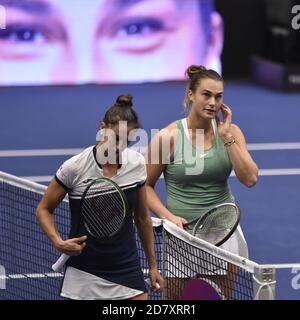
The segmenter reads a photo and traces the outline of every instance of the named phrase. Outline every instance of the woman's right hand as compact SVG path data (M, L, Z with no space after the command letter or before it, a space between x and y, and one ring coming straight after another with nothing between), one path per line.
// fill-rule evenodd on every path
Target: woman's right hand
M80 236L82 237L68 239L66 240L61 240L56 244L55 245L56 249L63 253L68 255L71 256L75 256L80 255L84 248L86 244L86 242L87 236Z
M169 216L168 216L167 220L168 220L173 223L179 227L183 229L184 223L185 225L188 221L185 219L181 217L177 216L173 214Z

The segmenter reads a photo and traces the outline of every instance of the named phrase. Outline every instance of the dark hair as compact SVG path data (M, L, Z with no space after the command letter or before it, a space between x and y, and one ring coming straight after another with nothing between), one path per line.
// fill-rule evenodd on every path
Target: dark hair
M190 106L190 100L188 94L190 89L193 93L195 93L199 84L202 79L210 79L218 81L224 83L224 79L219 74L219 73L211 69L207 69L203 66L199 65L192 65L187 68L187 69L185 73L188 78L189 78L186 90L186 93L184 101L184 106L187 108L191 107Z
M211 43L212 29L211 15L214 10L214 0L198 0L202 23L203 23L203 27L204 33L206 40L207 43Z
M133 102L132 104L133 97L130 95L120 95L116 100L115 104L109 108L106 112L104 117L103 122L108 125L115 125L119 123L119 121L127 121L128 124L132 124L136 126L136 128L140 128L139 120L138 119L138 115L134 109L133 108Z

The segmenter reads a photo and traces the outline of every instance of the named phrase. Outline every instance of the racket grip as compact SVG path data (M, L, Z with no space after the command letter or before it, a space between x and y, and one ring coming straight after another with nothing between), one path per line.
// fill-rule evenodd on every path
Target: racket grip
M66 254L62 254L59 258L52 266L52 270L56 272L60 271L66 262L69 258L70 256Z
M145 281L150 288L151 286L151 282L150 278L146 278ZM159 283L156 282L156 288L159 289L160 289L160 287Z

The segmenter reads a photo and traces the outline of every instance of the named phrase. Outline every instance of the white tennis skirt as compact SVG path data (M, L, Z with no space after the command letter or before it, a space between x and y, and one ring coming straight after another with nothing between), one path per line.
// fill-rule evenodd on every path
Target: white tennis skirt
M237 228L235 231L229 239L219 247L224 248L225 250L233 253L245 258L248 258L248 247L241 228L239 224Z
M75 300L120 300L129 299L138 295L145 293L144 292L114 283L99 277L73 267L68 266L65 272L62 289L61 292L61 296L67 298Z

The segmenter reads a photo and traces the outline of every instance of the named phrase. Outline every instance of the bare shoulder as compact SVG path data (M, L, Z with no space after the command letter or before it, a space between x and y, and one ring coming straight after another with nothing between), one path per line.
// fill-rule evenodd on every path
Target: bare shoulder
M175 133L178 128L176 121L175 121L171 123L167 126L161 130L160 129L160 134L162 137L166 137L171 138L169 137L174 137Z
M175 121L163 128L158 131L155 135L153 140L162 139L169 139L174 136L175 131L177 128L177 126L176 121Z
M152 153L155 152L155 147L154 149L152 148L158 145L159 147L160 153L166 146L170 147L166 149L171 153L173 152L174 143L176 135L177 124L176 121L171 123L159 131L152 139L148 149L148 153Z
M169 130L167 131L171 132L175 129L177 129L177 122L175 121L171 123L166 127L163 129Z

